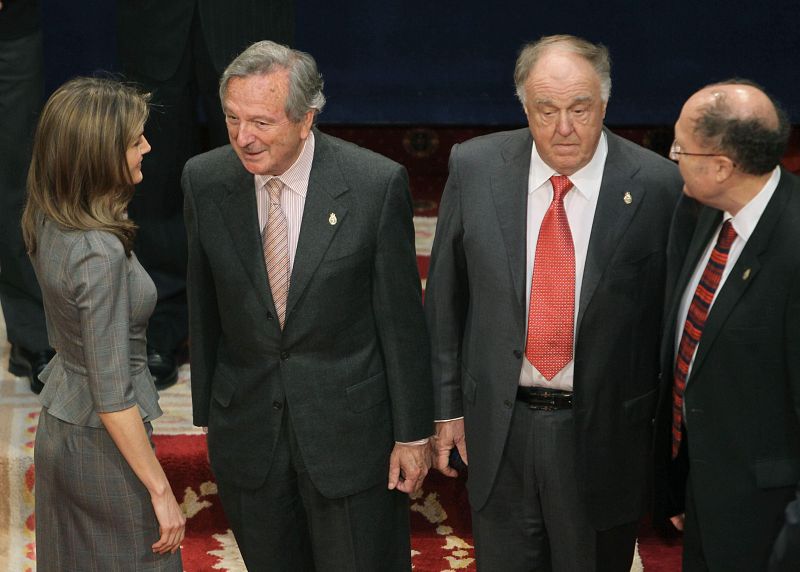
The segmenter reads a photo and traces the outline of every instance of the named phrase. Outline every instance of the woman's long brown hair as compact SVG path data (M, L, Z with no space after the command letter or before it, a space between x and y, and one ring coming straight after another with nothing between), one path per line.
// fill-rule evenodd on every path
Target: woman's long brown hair
M127 219L126 208L133 195L134 189L126 158L127 149L138 139L149 113L148 96L132 87L110 79L81 77L69 81L56 90L45 105L38 123L27 181L27 200L21 221L24 240L29 253L36 253L38 228L46 218L70 230L104 230L117 236L130 256L136 229L135 223Z

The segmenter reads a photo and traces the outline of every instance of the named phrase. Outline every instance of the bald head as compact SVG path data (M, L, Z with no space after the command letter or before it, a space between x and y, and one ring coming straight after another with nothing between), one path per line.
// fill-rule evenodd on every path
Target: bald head
M742 121L754 120L769 129L777 129L779 124L778 113L771 99L760 88L748 83L719 83L705 87L696 93L687 101L686 106L690 109L694 109L699 116L708 113L723 113L730 119Z
M525 88L531 72L545 55L555 52L570 53L578 56L587 63L594 70L600 85L600 91L603 102L607 103L610 97L611 85L611 79L610 74L611 62L608 49L601 44L594 44L580 37L569 35L553 35L540 37L537 41L526 44L520 52L515 67L514 77L517 95L521 103L525 106L526 100Z
M732 80L707 86L691 96L684 106L681 115L690 120L694 135L703 146L730 157L741 171L748 174L759 175L769 172L778 164L785 150L789 133L789 124L785 114L776 103L758 86L746 80Z

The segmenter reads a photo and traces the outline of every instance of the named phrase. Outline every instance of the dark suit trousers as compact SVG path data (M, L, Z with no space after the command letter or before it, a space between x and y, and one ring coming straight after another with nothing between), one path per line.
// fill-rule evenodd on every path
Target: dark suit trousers
M218 96L218 73L213 67L200 27L199 16L195 13L190 37L177 70L173 76L162 82L126 71L128 78L152 94L151 113L144 132L153 149L143 160L144 181L138 185L129 207L129 217L139 225L135 247L138 258L155 283L158 293L158 303L148 325L148 343L162 352L172 352L188 335L186 290L187 250L183 213L183 198L180 181L183 166L190 157L208 148L228 143L226 128ZM199 101L208 123L208 141L201 141L201 131L198 121Z
M36 352L49 348L40 290L22 239L20 221L26 194L25 188L33 133L41 104L43 89L42 64L42 42L41 31L15 40L0 40L0 115L2 123L0 130L0 301L5 319L9 341Z
M243 489L222 481L218 481L219 493L245 563L250 572L293 572L334 570L338 572L405 572L411 569L408 497L403 493L387 490L385 482L351 496L333 499L326 498L315 488L305 468L301 453L286 411L281 433L266 482L256 490Z
M598 571L629 572L633 557L637 523L626 524L606 531L598 531L591 526L579 497L575 468L575 439L572 410L549 411L532 411L524 403L516 402L510 430L495 483L486 505L479 511L473 511L473 529L478 570L482 572L587 572Z

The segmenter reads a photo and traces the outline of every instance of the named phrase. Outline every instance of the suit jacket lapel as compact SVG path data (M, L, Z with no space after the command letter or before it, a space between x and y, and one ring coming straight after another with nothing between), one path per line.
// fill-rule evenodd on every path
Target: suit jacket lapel
M664 330L666 334L662 340L662 357L666 365L672 368L675 362L675 342L678 314L684 294L693 273L696 268L700 258L721 221L722 215L720 211L706 207L704 207L699 217L696 229L676 281L676 286L673 290L672 300L667 300L669 308L665 315L668 321Z
M532 138L528 129L524 129L511 136L501 151L504 161L491 175L491 189L498 221L504 241L514 291L521 308L521 312L514 312L524 320L526 272L526 223L528 184L532 146Z
M578 332L584 314L603 274L609 263L621 237L627 228L643 199L644 189L633 179L639 169L638 165L632 162L622 150L617 136L604 129L607 137L608 153L601 183L586 259L581 288L577 324ZM631 201L624 200L628 192L630 195Z
M254 176L243 168L238 158L231 150L232 160L223 168L230 169L230 176L224 178L228 183L227 193L218 204L227 228L242 264L266 311L275 312L264 260L258 217L254 183Z
M314 155L297 248L293 265L287 303L287 318L301 296L322 259L332 239L345 220L347 209L336 199L348 190L347 184L340 170L335 149L326 136L315 129L315 146Z
M690 377L693 378L700 369L707 354L723 327L727 318L760 270L760 257L764 252L792 191L787 177L783 176L774 194L769 202L753 232L713 303L698 346Z

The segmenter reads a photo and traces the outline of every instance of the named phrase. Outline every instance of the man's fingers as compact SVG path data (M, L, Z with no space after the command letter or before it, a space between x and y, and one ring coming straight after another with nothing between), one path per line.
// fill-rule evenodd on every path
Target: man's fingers
M440 470L447 469L449 462L449 448L437 448L435 458L434 460L436 469Z
M165 547L169 545L168 540L168 532L163 530L161 532L161 536L157 542L152 545L152 551L158 553L162 553Z
M459 472L449 465L450 448L441 448L436 455L436 469L446 476L451 477L457 477Z
M390 466L388 484L388 489L391 490L395 489L398 485L400 477L400 466L396 463L392 463Z
M685 514L681 514L670 517L670 521L677 530L683 531L684 527Z
M468 460L466 442L465 440L461 440L456 443L456 446L461 457L461 458L465 465L468 465Z
M406 476L405 479L398 483L396 490L409 494L420 490L428 471L422 470L418 471L415 471L413 477Z

